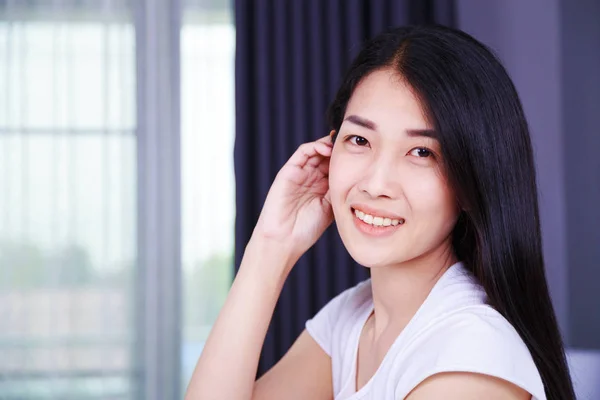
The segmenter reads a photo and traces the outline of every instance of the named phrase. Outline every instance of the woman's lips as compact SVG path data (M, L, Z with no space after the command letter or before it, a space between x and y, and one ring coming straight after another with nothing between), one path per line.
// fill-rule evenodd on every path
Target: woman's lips
M365 222L357 217L353 209L351 209L352 215L353 220L355 225L360 232L366 235L374 237L381 237L388 236L396 232L403 224L384 226L376 226Z
M357 210L366 214L368 214L374 217L379 217L400 220L404 220L404 218L394 213L384 210L372 207L366 204L358 203L354 203L350 205L352 211Z

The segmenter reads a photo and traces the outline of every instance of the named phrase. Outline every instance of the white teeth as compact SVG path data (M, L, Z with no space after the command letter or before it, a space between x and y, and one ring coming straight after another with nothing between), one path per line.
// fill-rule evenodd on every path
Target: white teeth
M375 217L355 209L355 216L363 221L368 224L376 226L396 226L401 224L401 221L397 219L393 219L381 217ZM403 219L402 223L404 223Z

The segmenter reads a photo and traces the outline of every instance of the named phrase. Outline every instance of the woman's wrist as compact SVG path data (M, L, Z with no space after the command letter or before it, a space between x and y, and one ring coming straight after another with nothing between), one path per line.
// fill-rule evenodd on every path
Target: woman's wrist
M272 278L277 282L283 283L291 270L300 257L294 253L291 245L265 237L255 233L247 244L240 268L250 269L266 278Z

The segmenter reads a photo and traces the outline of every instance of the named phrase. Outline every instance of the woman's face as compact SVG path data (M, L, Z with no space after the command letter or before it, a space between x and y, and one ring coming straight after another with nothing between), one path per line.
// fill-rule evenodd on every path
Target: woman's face
M451 249L451 232L456 222L459 210L453 192L446 182L441 167L441 151L439 143L426 133L431 129L416 98L406 84L395 74L389 70L380 70L372 73L363 79L356 88L350 100L332 152L329 177L330 195L336 223L345 246L351 255L359 264L370 267L393 265L429 255L444 254Z

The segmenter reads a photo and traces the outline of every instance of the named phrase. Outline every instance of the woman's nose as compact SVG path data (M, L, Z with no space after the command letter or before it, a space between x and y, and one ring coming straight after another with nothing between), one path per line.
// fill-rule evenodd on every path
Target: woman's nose
M384 160L378 160L377 162L373 162L366 171L358 186L359 190L367 194L372 198L376 198L383 197L393 199L398 197L400 191L399 172L393 162L387 162Z

